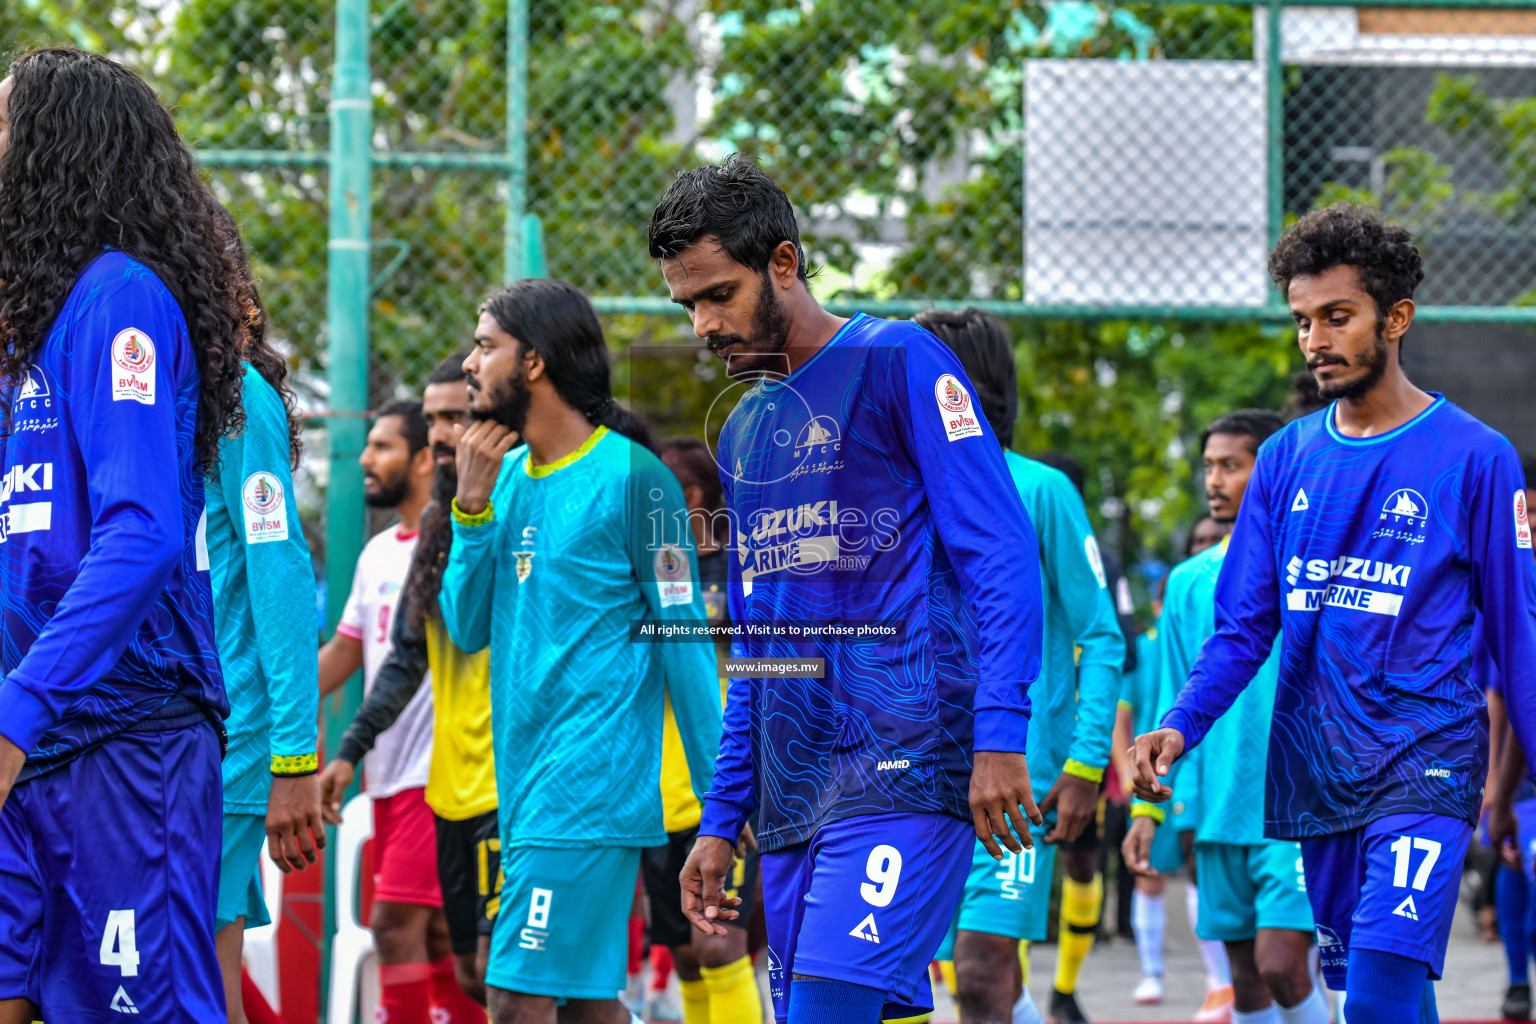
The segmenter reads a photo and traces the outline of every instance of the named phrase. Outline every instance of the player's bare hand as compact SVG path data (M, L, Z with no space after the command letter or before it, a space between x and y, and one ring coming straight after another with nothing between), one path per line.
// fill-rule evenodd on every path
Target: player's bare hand
M519 444L519 434L492 420L479 420L467 427L458 441L456 459L458 478L456 497L459 509L470 516L478 514L486 508L506 454Z
M1159 873L1150 865L1150 853L1156 833L1157 823L1151 816L1139 816L1133 819L1122 844L1122 858L1133 873L1144 876L1155 876Z
M9 796L15 781L25 764L26 754L19 747L4 736L0 736L0 808L2 808Z
M1086 779L1063 772L1038 805L1043 816L1055 808L1057 812L1056 824L1043 838L1046 843L1056 844L1075 841L1096 815L1098 799L1098 785Z
M342 809L346 791L355 779L355 765L351 762L339 757L329 762L319 776L321 812L324 822L333 825L340 825L342 820Z
M285 873L304 869L318 860L317 851L325 848L325 839L321 813L320 784L318 775L295 777L277 777L272 780L266 820L270 858Z
M1164 802L1172 796L1172 789L1162 782L1185 747L1184 737L1177 729L1163 728L1137 737L1131 751L1133 792L1138 798L1152 802Z
M976 835L995 860L1003 860L1003 846L1015 853L1034 846L1025 816L1035 825L1043 824L1043 815L1033 799L1031 783L1025 754L1014 752L976 751L969 795Z
M687 859L680 875L683 913L696 928L708 935L724 936L728 933L722 921L736 920L741 898L725 896L725 880L733 865L735 848L728 840L712 836L699 836Z
M1520 865L1518 827L1517 820L1509 801L1497 796L1489 804L1486 841L1491 848L1498 852L1507 866L1517 869Z

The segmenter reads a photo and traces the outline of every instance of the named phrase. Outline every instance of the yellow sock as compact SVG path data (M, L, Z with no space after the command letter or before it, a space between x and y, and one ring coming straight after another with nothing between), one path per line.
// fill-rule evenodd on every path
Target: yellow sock
M683 1018L684 1024L710 1024L710 997L706 982L702 980L690 981L679 978Z
M938 964L942 981L952 999L957 996L957 987L955 967L952 960L939 960Z
M701 969L702 979L708 995L708 1024L761 1024L763 1017L762 999L750 958L744 957L723 967ZM690 1018L686 1024L694 1024Z
M1028 940L1020 940L1018 950L1023 987L1027 988L1030 983L1029 953L1030 943Z
M1063 881L1058 939L1058 959L1054 987L1065 994L1074 992L1083 963L1092 947L1103 904L1103 876L1097 874L1089 884L1078 883L1067 877Z
M881 1024L927 1024L932 1021L933 1015L931 1011L923 1014L906 1018L900 1018L884 1020Z

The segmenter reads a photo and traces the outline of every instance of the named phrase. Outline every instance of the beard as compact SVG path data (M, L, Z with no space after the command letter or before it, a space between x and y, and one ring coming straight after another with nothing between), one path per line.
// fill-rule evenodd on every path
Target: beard
M1379 326L1370 352L1358 364L1366 370L1362 375L1350 380L1329 383L1317 380L1319 398L1329 401L1358 399L1372 390L1384 375L1389 356L1389 350L1382 330ZM1341 357L1309 359L1308 369L1315 372L1318 367L1331 364L1349 366L1349 362Z
M761 287L749 334L745 339L739 334L713 335L705 342L711 352L726 360L728 374L733 377L758 375L768 372L787 373L787 361L782 354L787 344L789 324L766 272L761 275ZM722 349L735 344L742 350L722 356Z
M470 413L473 418L480 420L492 420L515 432L521 437L524 433L531 400L531 393L520 368L506 380L493 385L484 391L485 406L479 409L472 407ZM478 388L479 382L471 378Z
M431 500L446 507L456 495L457 489L457 473L456 464L451 462L446 464L439 464L434 469L431 490Z
M371 477L378 482L376 489L370 492L365 489L365 504L370 508L391 509L399 506L406 496L409 486L408 477L403 473L397 480L386 482L378 476Z

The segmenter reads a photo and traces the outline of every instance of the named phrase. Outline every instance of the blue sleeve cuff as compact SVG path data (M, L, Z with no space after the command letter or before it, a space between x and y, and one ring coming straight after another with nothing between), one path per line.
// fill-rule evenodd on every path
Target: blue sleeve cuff
M1179 731L1184 738L1185 745L1184 754L1192 748L1204 737L1195 735L1194 725L1186 711L1174 706L1164 716L1158 728L1170 728Z
M1026 753L1029 722L1029 714L1024 710L1008 708L996 708L976 711L975 718L973 751L1009 752Z
M735 805L718 799L706 798L703 802L698 835L718 837L734 844L738 841L749 814Z
M29 754L36 749L41 739L53 723L53 717L43 701L12 679L0 681L0 734L23 751Z

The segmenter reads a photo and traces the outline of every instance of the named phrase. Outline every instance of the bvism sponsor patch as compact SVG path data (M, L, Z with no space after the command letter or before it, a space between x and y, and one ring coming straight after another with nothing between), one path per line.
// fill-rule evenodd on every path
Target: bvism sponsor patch
M658 549L654 557L654 566L662 608L690 604L693 599L693 588L687 554L683 549L674 545L667 545Z
M146 334L135 328L127 328L116 335L111 346L112 361L110 367L113 401L133 401L152 406L155 400L155 350L153 342Z
M1514 514L1516 537L1516 547L1524 549L1532 549L1532 534L1528 516L1528 512L1525 491L1521 489L1516 491L1514 497Z
M979 435L983 432L970 395L962 383L953 374L942 374L935 383L935 396L948 439L952 441Z
M1100 551L1094 536L1090 534L1084 540L1085 553L1100 587L1104 589L1107 585L1107 579Z
M282 485L276 476L263 470L250 475L245 481L242 488L242 502L247 544L252 544L287 540L289 535Z

